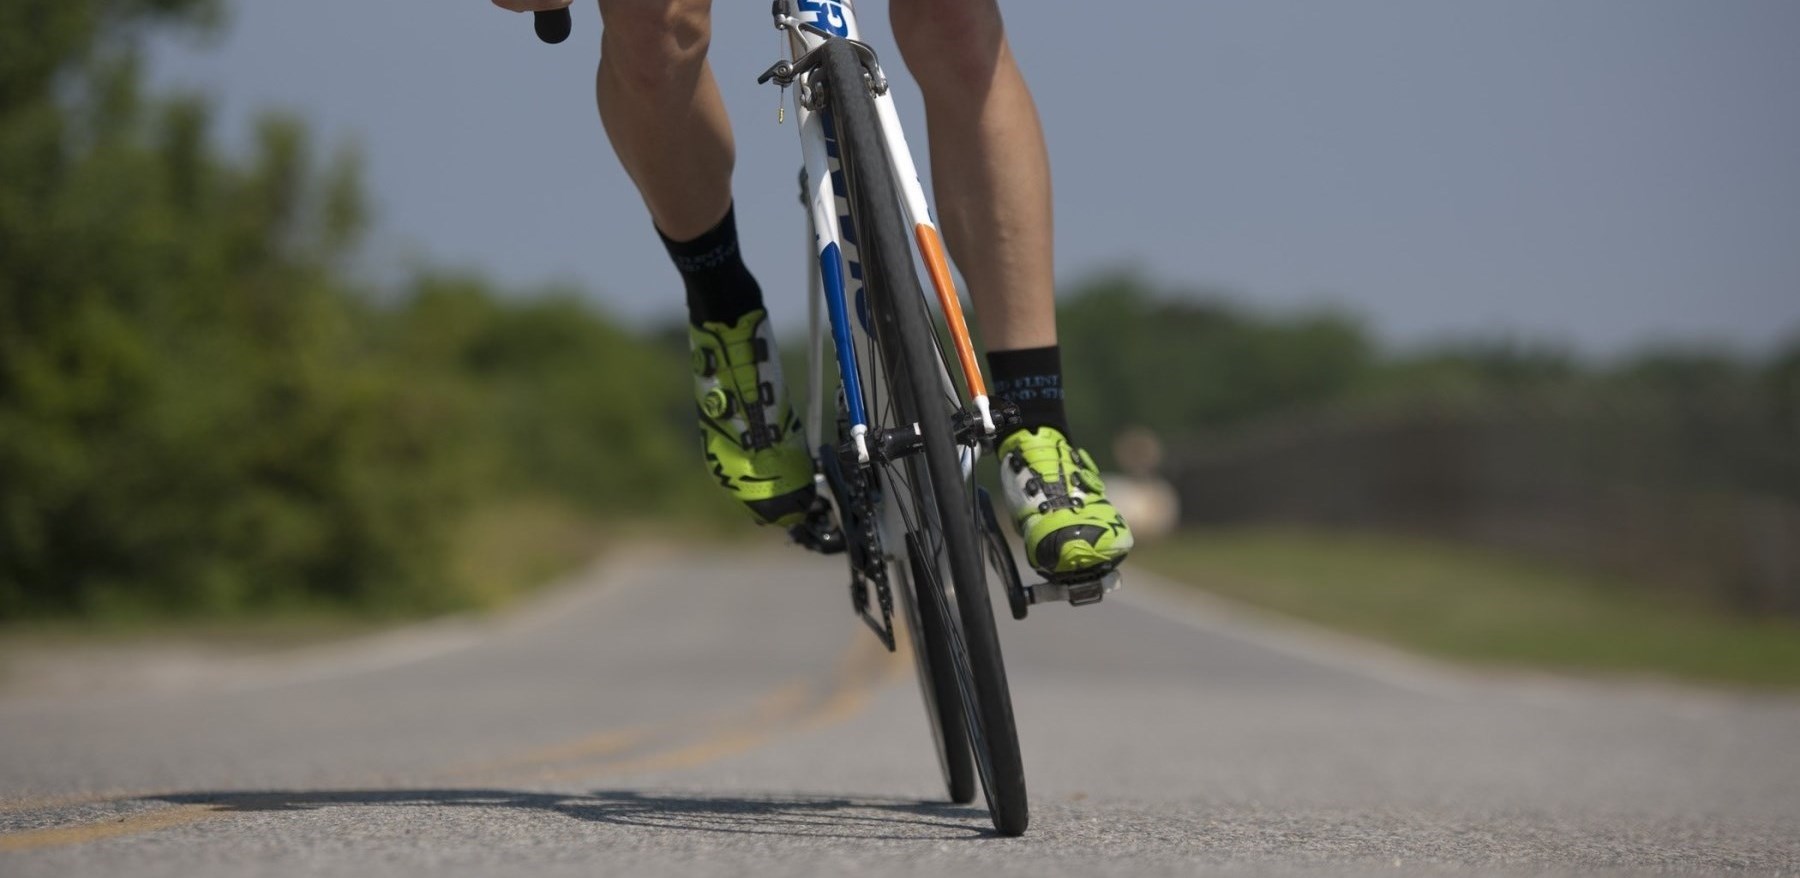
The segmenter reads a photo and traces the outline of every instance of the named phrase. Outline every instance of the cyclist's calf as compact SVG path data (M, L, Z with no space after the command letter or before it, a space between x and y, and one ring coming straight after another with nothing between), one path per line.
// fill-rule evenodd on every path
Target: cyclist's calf
M693 81L703 66L711 39L710 0L600 0L599 5L604 27L602 38L602 63L625 84L651 94L671 88L692 92Z
M993 78L1004 47L1003 24L997 0L890 0L890 15L896 43L927 101L933 104L969 91L979 95Z

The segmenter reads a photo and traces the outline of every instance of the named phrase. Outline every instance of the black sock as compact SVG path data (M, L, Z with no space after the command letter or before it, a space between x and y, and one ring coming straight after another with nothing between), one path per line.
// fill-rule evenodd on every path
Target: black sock
M735 323L745 315L764 306L759 286L741 259L733 205L716 226L692 240L678 243L657 231L684 282L690 323L697 327L704 322Z
M987 356L993 381L992 394L996 397L1009 399L1019 406L1021 421L1020 426L1002 431L1002 438L1018 430L1050 426L1069 436L1069 431L1064 406L1059 345L1045 347L989 352Z

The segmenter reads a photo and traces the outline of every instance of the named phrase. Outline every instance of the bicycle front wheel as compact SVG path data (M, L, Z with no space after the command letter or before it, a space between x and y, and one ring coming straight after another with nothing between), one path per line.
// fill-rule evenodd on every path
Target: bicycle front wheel
M831 123L836 133L855 235L863 264L865 289L888 392L874 404L882 423L916 425L922 439L922 451L883 465L884 480L906 533L909 553L917 556L916 596L923 616L938 610L942 625L942 647L953 669L968 735L995 828L1003 835L1022 835L1029 822L1024 776L1009 692L974 518L975 492L964 474L951 417L962 405L947 384L934 328L927 313L871 88L857 46L834 38L821 47Z

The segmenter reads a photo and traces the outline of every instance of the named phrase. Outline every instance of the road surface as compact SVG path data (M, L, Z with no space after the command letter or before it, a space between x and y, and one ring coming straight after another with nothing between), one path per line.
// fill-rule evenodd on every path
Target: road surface
M851 618L839 563L790 551L650 554L601 566L578 582L499 620L429 624L330 649L226 664L170 680L149 675L94 694L16 694L0 699L0 876L531 875L1151 874L1793 874L1800 870L1800 701L1791 697L1451 670L1261 619L1136 573L1125 593L1092 608L1046 607L1003 627L1033 806L1033 828L1023 839L994 838L984 810L946 804L908 662L883 651Z

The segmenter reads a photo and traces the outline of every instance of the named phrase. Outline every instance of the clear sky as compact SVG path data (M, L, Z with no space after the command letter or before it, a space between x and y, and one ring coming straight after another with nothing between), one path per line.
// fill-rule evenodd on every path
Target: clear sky
M1140 0L1130 3L1011 0L1007 25L1046 122L1057 188L1059 273L1065 284L1098 269L1127 266L1172 286L1217 289L1271 310L1325 302L1362 316L1386 338L1404 343L1471 334L1540 336L1605 354L1672 337L1764 347L1800 331L1800 3L1793 0L1513 0L1483 4L1437 0ZM499 11L486 0L236 2L226 32L208 45L164 41L152 57L156 81L215 94L227 143L242 144L254 111L275 106L303 113L328 143L355 143L364 154L379 230L369 266L388 274L422 258L480 270L510 283L574 282L612 312L643 320L678 315L679 288L629 182L613 161L592 106L592 73L600 27L591 3L577 2L574 37L557 48L536 42L528 18ZM738 207L746 250L782 323L800 319L804 278L802 218L795 198L796 128L776 125L777 90L753 82L779 51L766 0L717 0L713 60L738 130ZM898 100L924 165L924 119L911 82L896 76ZM888 47L885 0L859 3L871 41Z

